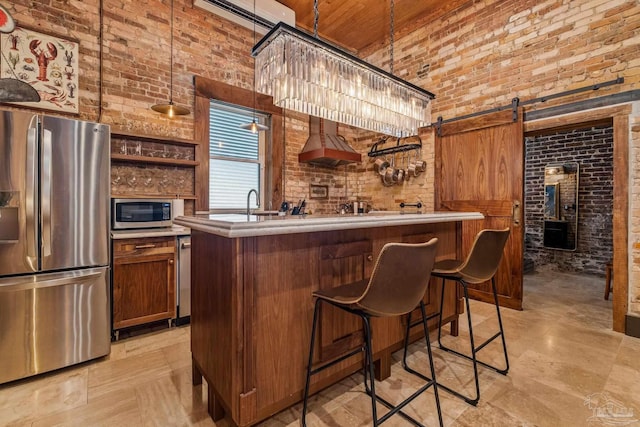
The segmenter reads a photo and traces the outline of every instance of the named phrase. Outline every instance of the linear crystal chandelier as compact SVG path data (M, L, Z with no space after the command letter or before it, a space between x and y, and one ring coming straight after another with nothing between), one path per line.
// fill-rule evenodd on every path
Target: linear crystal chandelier
M275 105L284 108L380 133L401 137L418 134L418 128L431 125L430 101L436 96L429 92L368 63L320 39L281 22L277 25L254 46L251 54L255 57L256 91L272 96Z

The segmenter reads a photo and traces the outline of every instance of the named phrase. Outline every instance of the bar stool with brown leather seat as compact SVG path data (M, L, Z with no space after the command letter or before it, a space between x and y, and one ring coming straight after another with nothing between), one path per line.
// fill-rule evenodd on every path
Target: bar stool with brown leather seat
M397 413L419 427L420 423L402 411L402 408L412 401L428 388L433 387L437 412L440 426L443 424L427 328L426 320L423 323L424 332L427 337L426 345L430 363L431 379L424 376L426 383L410 396L401 402L395 405L376 395L370 321L371 317L381 317L402 316L420 306L423 319L427 318L423 300L430 278L435 259L437 239L433 238L429 242L420 244L388 243L382 248L370 279L314 292L315 304L302 414L302 425L306 427L306 416L311 376L364 351L364 378L365 390L371 397L373 425L377 426ZM323 302L358 316L363 320L364 344L351 352L316 367L312 366L319 308ZM377 414L376 401L384 405L391 410L378 419Z
M495 275L502 258L505 245L511 229L507 228L502 230L496 230L486 229L479 232L465 261L455 260L443 260L436 263L432 272L433 276L442 278L442 290L439 313L429 317L441 317L444 300L445 284L447 280L458 283L462 286L463 290L469 327L469 335L471 351L471 356L459 352L443 345L441 341L442 325L439 321L438 338L438 344L441 349L472 361L473 366L476 394L474 398L468 397L438 382L438 388L441 388L475 406L479 402L480 394L477 365L480 364L504 375L508 374L509 364L495 281ZM473 329L469 300L468 289L468 284L480 284L490 280L491 281L499 328L497 333L476 347L474 340ZM498 337L501 337L505 363L505 368L501 369L481 361L477 360L476 354L487 345ZM403 361L404 368L416 374L421 375L406 365L406 346ZM409 319L406 332L408 335L410 327L415 326Z

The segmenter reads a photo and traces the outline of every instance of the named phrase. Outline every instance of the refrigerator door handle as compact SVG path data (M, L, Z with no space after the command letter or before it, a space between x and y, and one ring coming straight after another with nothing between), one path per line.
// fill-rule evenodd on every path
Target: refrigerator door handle
M37 123L32 122L28 131L27 138L27 152L25 200L26 228L26 233L27 247L26 260L31 269L35 271L39 269L38 260L37 237L38 239L37 218L37 211L38 195L36 190L37 182Z
M51 189L52 167L52 132L48 129L43 129L42 159L42 185L41 189L42 195L41 203L42 219L42 229L43 257L51 256L51 242L52 238L51 233Z

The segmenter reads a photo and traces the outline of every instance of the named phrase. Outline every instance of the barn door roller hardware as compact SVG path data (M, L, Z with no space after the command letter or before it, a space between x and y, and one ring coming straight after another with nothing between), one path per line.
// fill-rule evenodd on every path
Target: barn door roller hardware
M441 136L441 126L444 124L466 119L486 114L512 109L514 116L514 122L517 121L517 110L518 106L524 106L546 101L557 98L576 94L588 91L594 91L604 87L625 83L623 77L619 77L616 79L587 86L536 98L521 102L517 97L512 99L512 103L510 105L498 107L453 118L445 120L440 115L434 125L436 129L438 136Z

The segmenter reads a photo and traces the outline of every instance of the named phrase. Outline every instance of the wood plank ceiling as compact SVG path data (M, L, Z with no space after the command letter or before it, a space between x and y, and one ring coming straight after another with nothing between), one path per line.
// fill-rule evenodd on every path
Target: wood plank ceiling
M354 53L377 48L388 43L390 31L390 0L319 0L319 11L318 32L320 37ZM468 0L443 1L439 0L395 0L394 13L395 39L423 25L428 25L429 19L436 19L451 10L456 8ZM313 0L278 0L278 2L294 10L296 14L296 22L297 26L312 33L314 24Z

